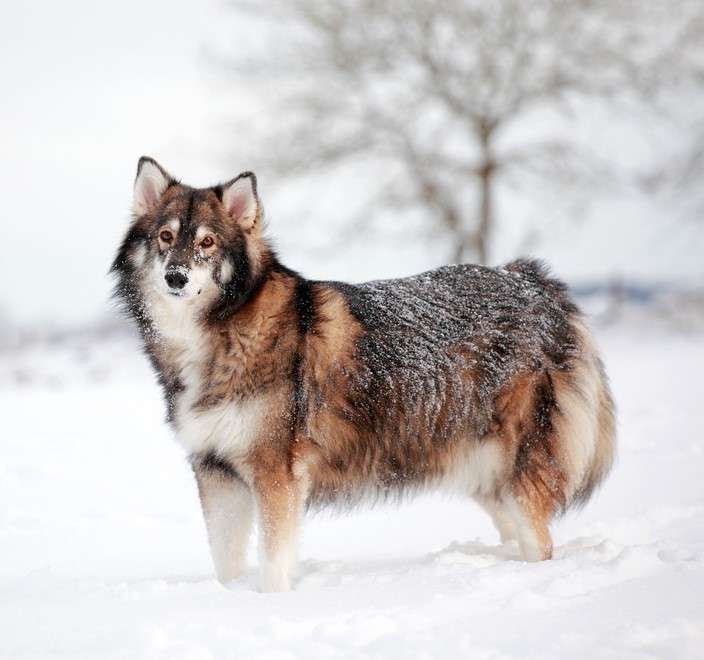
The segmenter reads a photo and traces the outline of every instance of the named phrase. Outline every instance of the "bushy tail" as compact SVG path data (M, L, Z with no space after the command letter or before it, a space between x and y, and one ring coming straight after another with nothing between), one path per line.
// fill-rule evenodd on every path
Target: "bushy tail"
M567 507L578 507L584 505L609 472L615 458L616 440L615 408L604 369L590 332L579 318L574 318L573 325L579 339L581 352L569 373L561 376L559 385L556 389L556 400L559 412L556 424L561 440L565 470L568 478Z

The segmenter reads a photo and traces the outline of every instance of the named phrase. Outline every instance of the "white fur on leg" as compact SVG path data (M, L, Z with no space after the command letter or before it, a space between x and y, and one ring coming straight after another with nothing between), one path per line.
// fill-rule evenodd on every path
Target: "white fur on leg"
M247 547L252 528L253 510L253 498L249 489L242 483L237 480L206 480L201 480L201 496L203 500L203 509L213 562L218 580L223 583L230 581L242 575L245 569Z
M289 521L287 533L277 533L273 539L271 530L262 529L259 556L260 571L260 587L262 592L276 592L289 591L291 587L291 580L295 572L297 560L299 520Z
M548 536L547 547L545 540L541 540L538 530L535 525L516 498L510 497L505 500L506 507L505 511L510 517L514 524L522 557L524 561L533 562L541 561L549 558L552 551L552 547Z
M270 557L265 557L263 552L260 558L260 588L262 592L285 592L291 590L291 579L293 567L293 562L283 553L278 553L274 556Z

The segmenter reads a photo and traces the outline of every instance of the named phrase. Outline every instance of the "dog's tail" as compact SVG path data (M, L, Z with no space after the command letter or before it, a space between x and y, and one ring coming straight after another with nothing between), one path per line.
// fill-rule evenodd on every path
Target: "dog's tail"
M565 497L566 508L579 507L585 504L609 472L614 460L616 451L616 433L615 408L605 371L591 334L580 317L576 316L571 320L578 339L580 353L569 371L556 377L555 390L557 410L553 420L561 442L563 468L567 479Z
M549 493L555 504L555 509L564 511L585 504L610 471L616 452L616 429L614 404L603 365L591 333L563 283L550 277L547 269L541 262L520 260L506 265L506 270L519 272L539 285L560 308L561 315L569 326L559 343L563 344L564 361L549 370L551 401L549 416L550 442L545 438L545 446L550 445L550 450L541 452L539 446L532 446L533 452L537 457L534 464L542 467L528 479L531 488L549 482L550 486L542 490ZM532 419L525 420L529 425L541 418L540 411L535 411Z

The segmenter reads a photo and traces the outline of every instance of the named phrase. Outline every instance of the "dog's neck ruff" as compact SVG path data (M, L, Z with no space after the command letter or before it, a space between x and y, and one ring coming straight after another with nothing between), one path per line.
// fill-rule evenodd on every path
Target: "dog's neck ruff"
M216 403L207 402L207 369L215 357L212 334L207 329L204 310L197 307L192 302L175 298L152 303L149 312L156 331L156 338L166 369L175 375L178 385L173 394L171 421L178 441L190 455L211 452L230 455L245 453L257 435L265 409L263 400L255 396L243 400L226 397Z

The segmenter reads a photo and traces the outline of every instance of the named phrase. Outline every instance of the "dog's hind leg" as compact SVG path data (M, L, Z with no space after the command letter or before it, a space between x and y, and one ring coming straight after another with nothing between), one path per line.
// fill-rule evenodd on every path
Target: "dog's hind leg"
M249 488L225 463L209 460L194 464L194 468L213 561L218 580L224 583L235 579L244 572L248 541L251 534L254 504L252 494Z
M514 523L522 556L525 561L539 561L551 559L553 547L549 526L551 515L542 508L523 496L506 497L506 511Z

